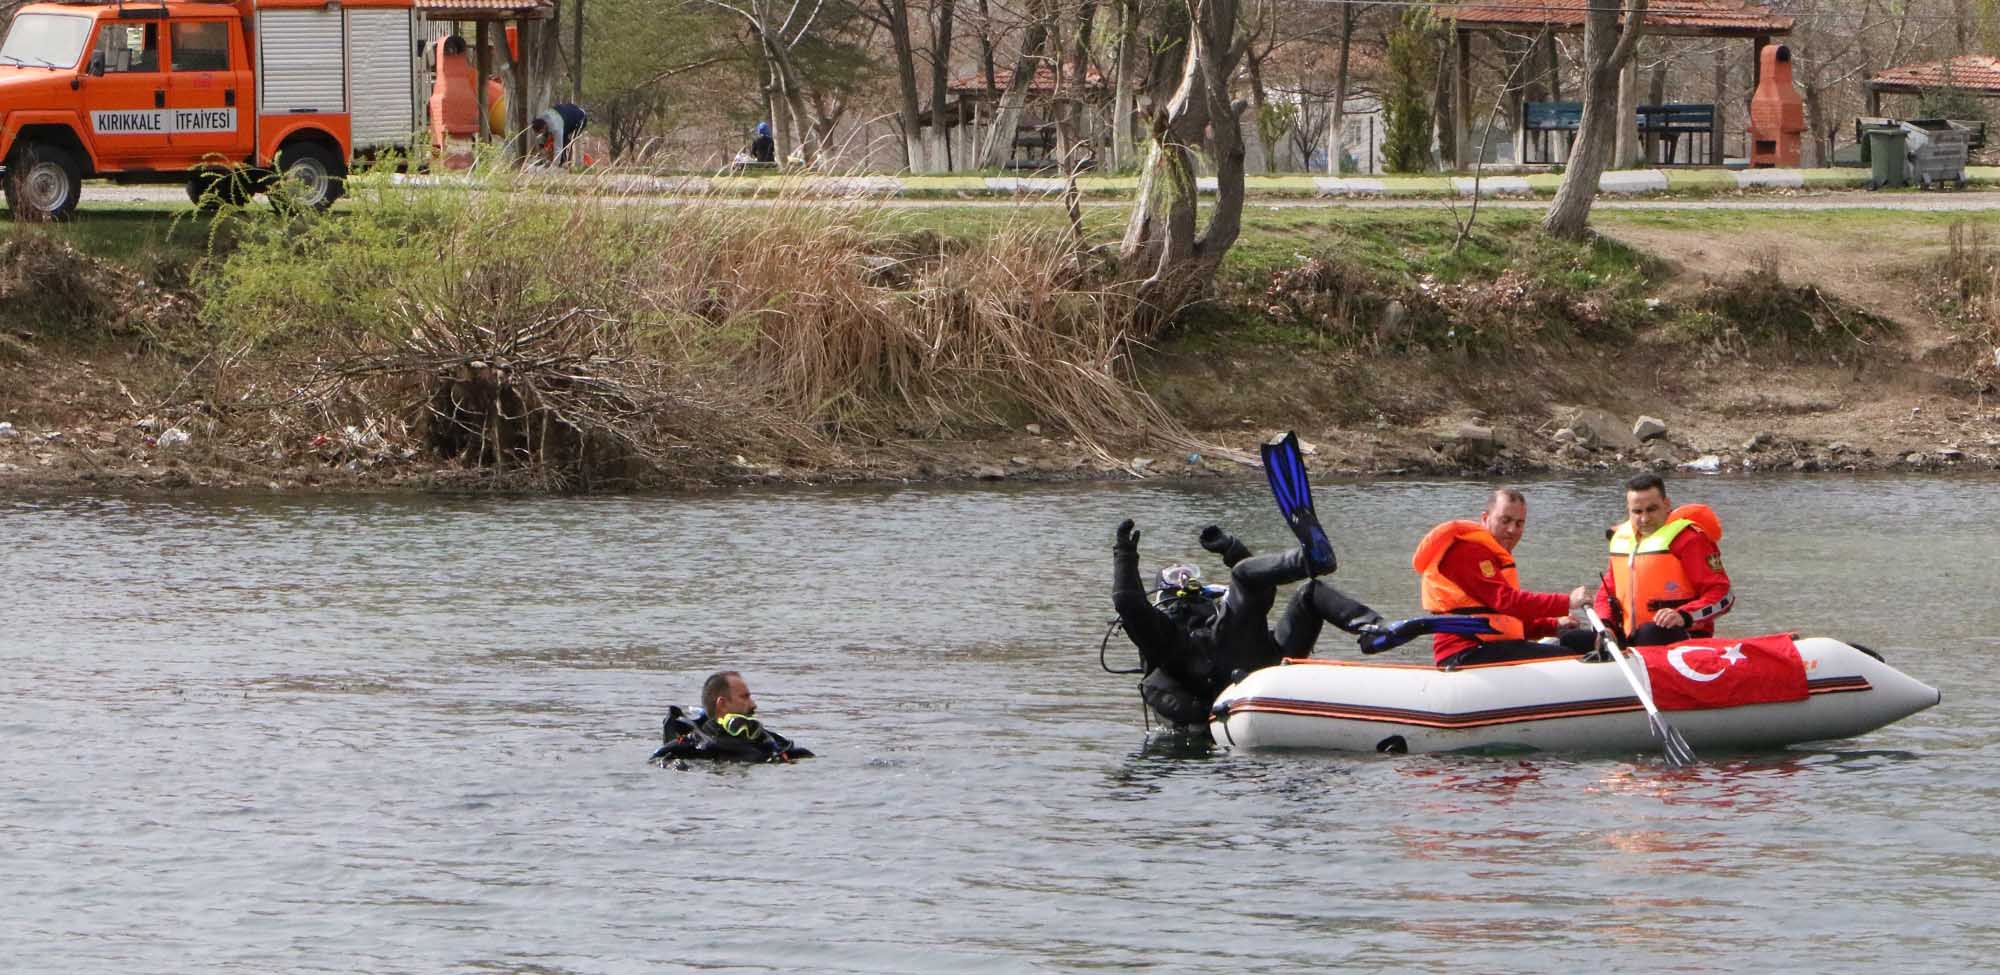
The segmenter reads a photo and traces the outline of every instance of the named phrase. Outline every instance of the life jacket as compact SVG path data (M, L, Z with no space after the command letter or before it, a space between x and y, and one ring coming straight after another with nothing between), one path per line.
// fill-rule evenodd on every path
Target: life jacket
M790 740L761 726L754 718L735 714L722 715L719 719L709 718L699 707L688 713L677 706L671 706L663 724L664 745L652 755L650 761L664 765L687 759L761 763L770 762L789 762L797 759L814 757L811 751L794 745Z
M1718 516L1705 504L1690 504L1674 508L1664 525L1643 539L1635 539L1630 518L1611 531L1608 544L1610 574L1613 586L1612 595L1623 609L1615 623L1621 633L1628 637L1662 608L1677 608L1694 601L1698 594L1679 561L1670 551L1672 543L1682 532L1690 529L1719 541L1722 532ZM1713 632L1711 625L1690 627L1690 632Z
M1507 586L1519 588L1518 574L1510 553L1478 522L1456 519L1436 526L1421 541L1412 558L1412 568L1421 575L1420 590L1421 605L1427 613L1448 613L1483 617L1495 631L1486 640L1525 640L1525 623L1520 619L1496 612L1475 600L1440 570L1441 559L1454 542L1464 541L1490 552L1497 577Z

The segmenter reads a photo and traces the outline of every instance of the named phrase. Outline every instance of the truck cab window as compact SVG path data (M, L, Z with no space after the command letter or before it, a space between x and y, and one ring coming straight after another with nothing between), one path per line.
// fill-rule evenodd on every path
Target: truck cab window
M93 65L101 55L104 74L156 72L160 70L157 24L112 23L104 25L100 31L98 45L93 54Z
M226 22L184 22L171 24L171 68L176 72L226 71L230 69L229 58L229 31Z

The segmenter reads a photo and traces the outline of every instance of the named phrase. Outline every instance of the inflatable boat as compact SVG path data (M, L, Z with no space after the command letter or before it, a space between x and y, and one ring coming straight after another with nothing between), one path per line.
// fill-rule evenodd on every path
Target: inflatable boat
M1572 657L1441 671L1429 665L1305 659L1255 671L1220 693L1210 715L1214 740L1241 749L1314 749L1411 753L1473 749L1608 753L1658 749L1642 703L1615 661ZM1725 752L1776 748L1800 742L1848 738L1869 732L1941 702L1941 692L1892 668L1871 651L1825 637L1795 639L1782 635L1744 639L1716 639L1634 651L1644 659L1639 678L1692 748Z

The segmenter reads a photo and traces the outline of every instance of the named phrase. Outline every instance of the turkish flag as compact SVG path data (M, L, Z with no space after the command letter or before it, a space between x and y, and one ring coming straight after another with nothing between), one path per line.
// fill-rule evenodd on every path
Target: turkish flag
M1662 711L1721 708L1764 703L1799 701L1809 697L1805 667L1790 635L1779 634L1745 639L1705 638L1671 645L1633 648L1644 657L1655 702Z

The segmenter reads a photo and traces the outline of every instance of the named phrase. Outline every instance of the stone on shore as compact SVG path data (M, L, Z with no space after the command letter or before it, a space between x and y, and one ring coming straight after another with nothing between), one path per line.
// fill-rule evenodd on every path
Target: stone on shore
M1665 422L1655 417L1642 415L1633 423L1632 434L1635 439L1641 442L1664 436L1668 429Z

